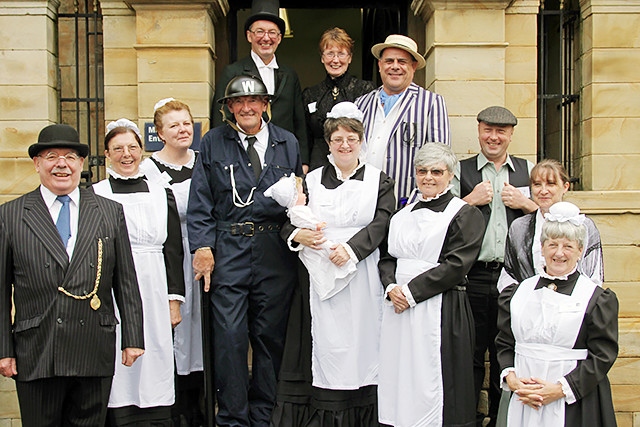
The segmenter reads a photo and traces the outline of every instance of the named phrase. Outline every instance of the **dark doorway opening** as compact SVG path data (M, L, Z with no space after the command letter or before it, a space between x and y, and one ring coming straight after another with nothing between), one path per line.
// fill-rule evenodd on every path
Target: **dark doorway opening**
M356 42L350 72L358 77L380 83L375 60L369 51L372 45L384 41L387 35L395 33L407 34L410 0L402 0L393 2L376 0L325 0L320 3L303 0L280 0L280 7L286 9L293 34L293 38L285 38L278 47L277 56L278 60L291 66L297 71L303 88L315 84L324 78L325 73L320 61L318 49L318 42L321 35L326 29L337 26L346 30ZM251 11L251 0L238 0L231 3L224 31L218 34L216 49L218 53L216 68L219 72L223 66L249 54L249 47L244 34L244 23Z

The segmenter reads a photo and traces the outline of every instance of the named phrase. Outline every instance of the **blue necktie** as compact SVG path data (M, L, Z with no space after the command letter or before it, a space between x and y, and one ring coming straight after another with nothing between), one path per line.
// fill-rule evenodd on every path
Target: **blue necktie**
M69 239L71 235L70 224L70 209L69 204L71 200L67 194L62 196L58 196L56 199L62 203L62 207L57 220L56 225L64 246L66 248Z

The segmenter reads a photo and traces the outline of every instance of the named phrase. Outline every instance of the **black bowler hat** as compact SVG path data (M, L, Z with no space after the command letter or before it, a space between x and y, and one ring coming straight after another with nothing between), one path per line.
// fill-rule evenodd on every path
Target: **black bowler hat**
M253 0L251 14L245 23L245 32L248 31L253 23L259 20L266 20L275 23L278 27L281 33L284 34L285 30L285 21L279 17L279 0Z
M36 157L41 151L54 148L68 148L75 149L80 157L86 157L89 152L89 148L87 144L80 143L78 132L71 126L63 124L56 124L48 126L41 130L38 137L38 142L31 145L28 149L29 156L32 158Z

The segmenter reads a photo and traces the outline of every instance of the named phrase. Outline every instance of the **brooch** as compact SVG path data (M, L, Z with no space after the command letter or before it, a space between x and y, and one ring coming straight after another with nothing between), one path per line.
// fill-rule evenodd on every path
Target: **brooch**
M551 283L546 286L546 287L551 290L553 291L557 291L557 285L555 283Z

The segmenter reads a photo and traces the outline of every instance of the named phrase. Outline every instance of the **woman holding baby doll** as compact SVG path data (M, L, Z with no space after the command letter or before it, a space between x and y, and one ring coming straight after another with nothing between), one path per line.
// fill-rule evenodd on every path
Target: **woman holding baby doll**
M323 229L298 228L290 224L284 226L282 234L293 251L305 250L322 251L327 240L332 242L326 256L335 266L342 267L352 262L356 264L356 273L345 283L331 282L314 276L309 287L309 272L301 282L301 292L292 305L280 378L278 402L272 420L272 425L289 426L336 426L377 425L377 381L380 325L383 291L377 271L378 247L386 233L387 222L395 206L392 179L378 169L362 162L360 157L364 134L361 113L353 103L345 102L333 107L324 125L325 139L329 145L330 164L310 172L305 179L309 209L327 226Z

